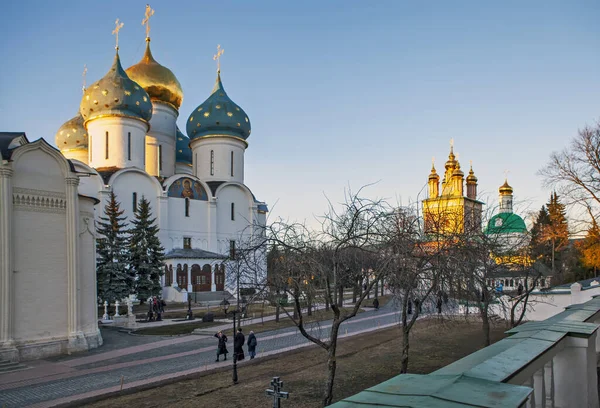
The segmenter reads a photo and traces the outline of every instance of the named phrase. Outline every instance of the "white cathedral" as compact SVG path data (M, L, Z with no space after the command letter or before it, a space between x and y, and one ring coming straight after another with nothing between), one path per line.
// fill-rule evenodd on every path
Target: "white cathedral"
M81 194L97 198L101 202L96 207L96 219L102 215L110 193L114 192L128 220L132 220L138 201L142 196L148 199L160 230L159 237L166 253L163 296L167 300L184 300L180 292L194 292L199 295L225 290L225 260L235 253L236 247L262 231L266 221L267 205L255 198L252 192L244 183L244 156L251 130L250 120L242 108L230 99L223 86L219 67L215 84L210 96L193 110L186 122L187 137L176 125L183 94L180 84L173 72L155 61L150 49L150 39L147 35L145 52L140 62L124 70L117 50L112 66L105 76L85 89L77 116L65 123L56 134L55 142L65 157L71 160L77 172L90 176L81 179L79 190Z
M197 299L221 299L228 286L226 266L240 245L264 235L267 205L256 199L244 182L244 156L251 130L250 121L244 110L230 99L222 85L219 68L212 94L189 115L186 128L189 138L180 131L176 124L183 95L180 83L172 72L152 58L147 26L146 50L141 62L123 70L117 50L112 66L105 76L84 90L78 114L59 128L54 139L60 152L41 139L30 143L24 133L0 132L0 359L24 360L97 347L103 343L98 327L95 263L95 221L101 217L113 191L130 222L142 196L148 200L160 231L159 238L166 253L163 296L166 300L186 300L191 291ZM266 279L266 260L259 254L257 268L253 268L255 285Z

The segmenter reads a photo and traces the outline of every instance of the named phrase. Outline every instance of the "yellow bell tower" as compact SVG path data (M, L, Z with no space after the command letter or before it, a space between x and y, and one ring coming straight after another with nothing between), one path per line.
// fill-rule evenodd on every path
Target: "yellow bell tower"
M423 214L425 226L425 233L436 239L441 239L468 232L481 232L482 202L477 200L477 181L472 166L466 179L467 191L466 197L464 192L465 177L454 151L453 141L451 140L450 152L445 165L445 170L440 192L439 185L439 177L433 165L428 180L429 197L423 201Z

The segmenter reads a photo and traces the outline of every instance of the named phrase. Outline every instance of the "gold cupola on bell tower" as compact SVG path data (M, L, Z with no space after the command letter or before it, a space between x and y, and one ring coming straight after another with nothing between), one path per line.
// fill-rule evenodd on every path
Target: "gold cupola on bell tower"
M474 173L471 161L469 173L466 179L467 189L467 197L471 199L476 199L477 195L477 182L478 180Z
M429 194L429 198L434 198L439 196L439 182L440 178L436 171L434 164L434 159L432 159L432 165L431 172L428 178Z

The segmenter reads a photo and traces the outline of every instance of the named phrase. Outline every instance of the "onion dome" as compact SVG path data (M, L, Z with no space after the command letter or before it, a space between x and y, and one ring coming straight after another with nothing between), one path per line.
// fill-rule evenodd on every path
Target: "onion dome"
M232 101L228 96L223 87L219 73L218 72L216 83L211 94L207 100L200 105L193 111L188 120L186 130L190 139L194 139L212 135L224 135L236 137L245 140L248 138L251 132L251 127L249 119L244 110Z
M470 184L476 184L478 180L474 173L472 166L473 165L471 165L469 173L466 179L467 183Z
M518 215L511 212L507 212L503 213L500 213L492 217L489 222L486 230L486 234L499 234L522 233L526 233L527 231L526 225L523 219Z
M192 163L192 151L190 147L189 148L190 139L180 131L180 130L177 126L176 145L176 163L183 163L191 165Z
M139 119L148 123L152 115L152 105L148 93L135 82L128 77L121 65L119 56L117 51L112 67L104 77L90 86L85 92L80 105L80 112L86 123L94 119L107 116L127 117Z
M161 65L154 59L150 50L150 38L146 38L146 50L140 62L128 68L126 72L130 79L134 81L146 90L151 99L169 104L178 110L181 105L183 98L183 92L180 84L178 80L171 70Z
M460 164L458 161L455 161L455 166L456 166L452 174L453 177L456 176L464 177L464 173L461 169Z
M440 177L439 176L437 173L433 163L432 164L431 172L428 178L430 180L439 180Z
M60 127L55 136L55 142L57 146L61 151L78 150L88 150L88 137L87 132L84 126L84 120L80 113L78 115L66 122Z
M501 195L512 195L513 193L513 189L507 182L507 180L505 180L505 182L499 189L500 196Z
M456 156L455 156L453 151L453 147L451 147L450 154L449 154L447 162L445 164L445 170L454 169L457 164Z

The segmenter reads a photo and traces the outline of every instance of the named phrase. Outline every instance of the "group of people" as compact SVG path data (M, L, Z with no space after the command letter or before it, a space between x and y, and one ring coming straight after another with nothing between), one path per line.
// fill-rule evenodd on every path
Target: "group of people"
M257 340L253 331L250 331L247 341L246 340L241 327L239 327L234 337L234 359L237 361L244 360L245 358L243 347L245 342L246 343L249 355L251 360L255 357L256 353ZM213 336L218 338L217 358L216 361L219 362L220 355L224 354L224 360L227 360L228 351L226 345L228 338L222 331L220 331Z
M166 306L166 302L161 298L156 297L158 296L154 296L150 298L149 297L148 302L149 308L147 316L147 321L162 321L162 315Z

